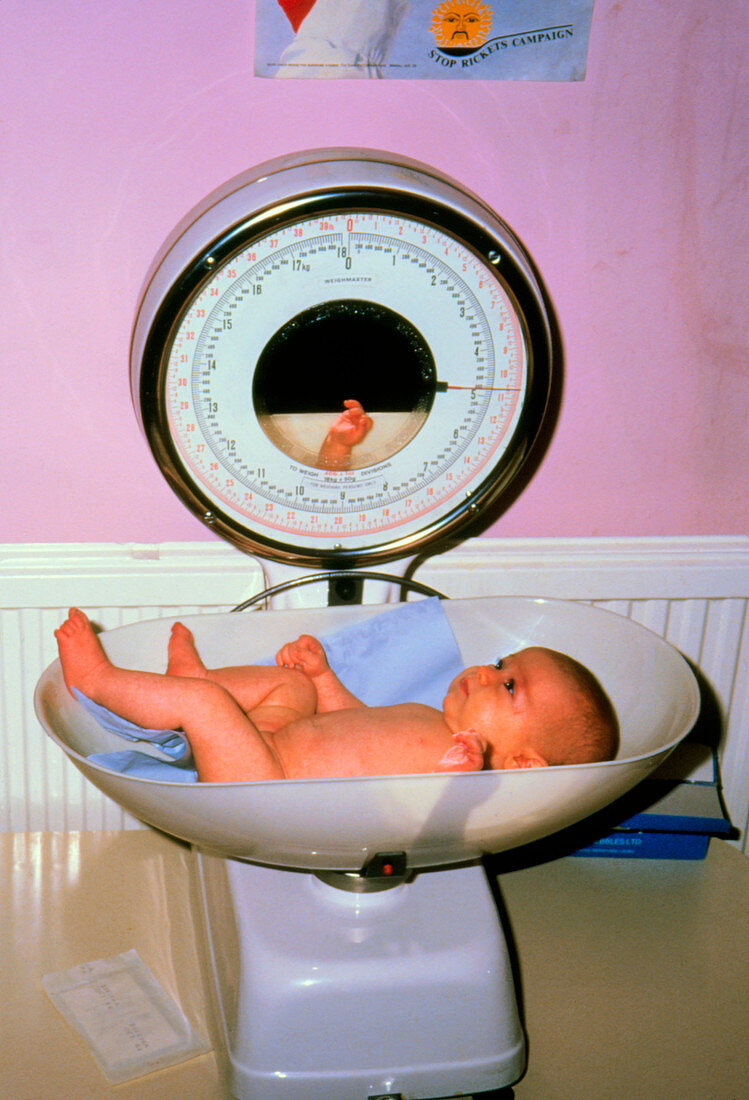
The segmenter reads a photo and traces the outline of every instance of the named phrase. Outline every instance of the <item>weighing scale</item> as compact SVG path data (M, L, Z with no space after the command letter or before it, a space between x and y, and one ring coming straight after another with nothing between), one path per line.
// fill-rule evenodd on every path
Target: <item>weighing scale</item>
M552 373L552 318L530 259L511 231L480 199L432 168L385 153L339 149L312 151L270 162L229 182L192 212L167 241L148 276L136 317L130 355L134 406L157 463L174 491L212 531L272 566L286 589L310 566L349 576L389 561L402 573L409 559L484 518L513 482L538 435L548 403ZM620 714L622 750L615 762L510 772L190 785L122 776L88 760L106 735L66 692L57 662L40 679L35 701L42 724L90 780L143 820L194 844L209 966L232 1095L241 1100L360 1100L495 1095L521 1077L526 1059L511 966L482 856L539 838L595 812L650 773L692 726L699 704L696 682L683 659L659 637L618 616L561 601L492 598L443 602L466 666L532 642L564 650L593 668ZM209 666L252 661L300 632L320 633L373 615L337 591L336 608L262 611L262 632L254 615L198 616L186 619ZM162 669L169 624L158 620L104 633L102 643L117 663ZM347 408L354 401L372 423L331 462L325 448Z
M514 480L537 435L548 403L552 353L550 313L528 256L511 231L483 202L434 169L388 154L342 149L315 151L270 162L227 183L187 217L156 261L139 305L131 352L131 380L135 408L156 460L173 489L204 524L242 549L282 564L347 568L401 559L459 532L484 514ZM349 400L360 402L373 424L344 467L324 468L319 459L326 432Z

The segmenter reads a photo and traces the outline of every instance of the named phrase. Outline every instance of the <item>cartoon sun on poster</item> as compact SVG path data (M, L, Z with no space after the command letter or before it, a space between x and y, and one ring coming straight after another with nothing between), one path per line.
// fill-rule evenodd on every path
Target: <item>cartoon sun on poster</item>
M492 23L492 13L490 8L480 0L446 0L433 10L430 29L441 52L463 54L481 48L486 42Z

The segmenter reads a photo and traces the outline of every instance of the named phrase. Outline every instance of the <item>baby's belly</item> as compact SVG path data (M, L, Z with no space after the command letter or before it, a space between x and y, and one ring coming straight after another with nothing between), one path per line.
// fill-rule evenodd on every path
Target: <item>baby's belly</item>
M340 711L295 721L273 734L273 743L289 778L305 778L380 775L415 774L434 771L445 752L452 746L452 739L439 714L427 708L410 709L412 708L371 708Z

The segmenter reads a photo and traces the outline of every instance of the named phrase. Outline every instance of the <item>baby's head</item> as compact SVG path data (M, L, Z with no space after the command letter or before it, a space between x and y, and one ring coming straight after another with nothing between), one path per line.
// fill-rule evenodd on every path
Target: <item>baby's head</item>
M583 665L566 655L541 647L532 647L518 651L492 665L470 667L458 675L449 687L443 706L445 720L453 733L472 729L487 741L486 765L496 769L586 763L609 760L615 755L618 739L616 718L611 704L595 678Z

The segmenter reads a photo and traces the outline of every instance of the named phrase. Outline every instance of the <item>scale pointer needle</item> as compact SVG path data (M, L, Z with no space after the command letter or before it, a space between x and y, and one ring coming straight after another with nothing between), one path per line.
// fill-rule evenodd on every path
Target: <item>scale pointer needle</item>
M504 386L491 386L478 384L474 385L461 385L438 381L435 386L435 392L442 393L452 390L467 390L469 391L482 390L494 392L520 392L520 387Z

